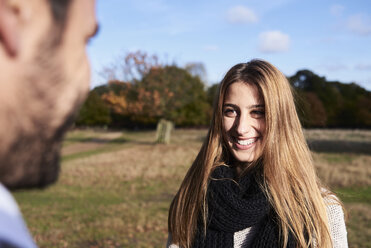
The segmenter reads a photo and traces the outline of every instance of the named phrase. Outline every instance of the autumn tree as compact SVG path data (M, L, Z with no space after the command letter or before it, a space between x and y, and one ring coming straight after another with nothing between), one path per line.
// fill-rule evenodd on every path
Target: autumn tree
M109 108L111 113L112 122L113 126L121 126L132 127L136 125L138 121L136 118L137 114L141 111L141 108L136 100L136 88L134 84L130 83L123 82L118 80L113 80L108 82L108 84L99 88L99 90L101 93L101 98Z
M157 120L161 118L172 120L175 124L183 126L198 125L206 125L208 120L207 114L211 106L208 104L204 85L198 76L193 76L186 70L173 65L160 68L152 68L147 75L144 76L142 80L137 83L138 91L138 100L144 103L143 109L142 113L146 116L154 117Z
M201 78L206 76L206 71L204 67L201 63L196 63L188 64L184 69L174 65L167 65L160 63L157 56L138 51L138 52L128 54L122 59L120 63L105 69L105 73L111 79L108 84L108 90L102 94L102 98L114 114L122 116L134 123L145 125L155 125L162 117L172 121L177 125L185 126L196 125L203 125L208 124L210 105L207 101L205 90L205 86Z

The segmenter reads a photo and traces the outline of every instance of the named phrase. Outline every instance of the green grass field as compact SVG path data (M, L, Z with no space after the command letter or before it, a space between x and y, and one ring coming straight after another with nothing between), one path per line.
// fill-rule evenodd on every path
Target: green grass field
M206 134L206 130L177 130L173 132L171 145L154 145L155 131L137 132L126 132L90 130L76 130L68 133L63 146L62 169L58 183L43 190L19 191L14 193L33 236L39 247L164 247L167 239L167 215L170 202L187 170L197 153ZM321 178L343 200L348 217L347 222L349 247L371 247L371 131L315 130L307 130L305 134L313 150L315 164Z

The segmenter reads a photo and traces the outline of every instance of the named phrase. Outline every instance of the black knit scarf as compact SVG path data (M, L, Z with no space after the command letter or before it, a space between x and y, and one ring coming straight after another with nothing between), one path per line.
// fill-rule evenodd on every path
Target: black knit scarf
M208 188L208 215L206 235L205 237L203 222L199 221L197 230L193 245L193 248L207 248L211 247L216 248L228 248L234 246L234 233L253 226L258 225L258 229L252 243L251 247L257 248L262 247L266 248L281 247L279 236L279 229L276 216L264 194L256 181L256 171L244 176L238 180L238 184L234 180L234 170L226 166L218 166L212 173L210 182ZM296 247L295 241L290 233L287 247L292 248Z

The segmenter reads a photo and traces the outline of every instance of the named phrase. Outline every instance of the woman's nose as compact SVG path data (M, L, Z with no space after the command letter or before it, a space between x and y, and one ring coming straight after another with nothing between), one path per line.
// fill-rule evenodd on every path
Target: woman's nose
M251 128L251 121L249 117L244 115L240 115L239 118L236 119L236 125L235 129L239 136L240 134L241 136L249 132Z

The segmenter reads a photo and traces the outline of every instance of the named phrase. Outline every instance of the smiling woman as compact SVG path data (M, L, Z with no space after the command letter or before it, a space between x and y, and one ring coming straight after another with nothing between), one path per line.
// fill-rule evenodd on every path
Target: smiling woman
M184 179L170 207L169 216L169 238L168 247L347 247L346 231L341 203L331 192L321 186L315 174L310 151L307 146L296 111L290 85L284 75L271 64L260 60L253 60L247 63L237 64L229 70L220 85L217 101L214 107L213 118L207 137L199 153Z

